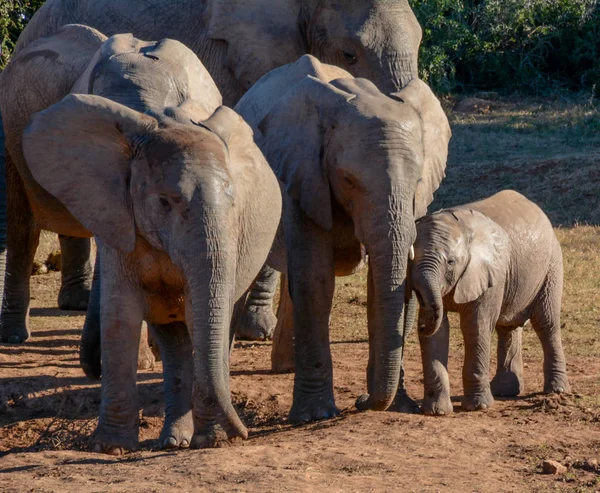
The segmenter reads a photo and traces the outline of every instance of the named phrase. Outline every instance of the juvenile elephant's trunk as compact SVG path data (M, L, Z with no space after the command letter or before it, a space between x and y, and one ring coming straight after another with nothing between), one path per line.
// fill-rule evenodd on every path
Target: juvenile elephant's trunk
M201 433L204 426L208 432L217 421L230 438L238 437L247 438L247 431L232 404L229 383L229 349L232 311L235 301L235 248L222 229L222 218L212 220L208 219L198 230L203 231L203 237L195 244L201 246L199 251L193 251L199 257L184 264L184 274L187 280L188 311L186 317L192 324L191 330L194 353L194 414L197 431Z
M423 320L420 316L419 323L419 329L422 334L426 336L430 336L436 333L439 329L442 323L444 310L439 281L439 276L434 270L429 271L419 271L413 275L413 285L418 292L423 305L421 314L425 316Z
M372 239L367 246L369 257L368 321L370 350L367 379L369 395L361 398L356 402L359 409L385 410L390 406L396 394L398 387L402 362L402 354L405 308L406 270L408 257L414 234L410 226L414 225L412 214L396 211L380 229L372 235ZM411 211L410 207L402 207L401 211Z

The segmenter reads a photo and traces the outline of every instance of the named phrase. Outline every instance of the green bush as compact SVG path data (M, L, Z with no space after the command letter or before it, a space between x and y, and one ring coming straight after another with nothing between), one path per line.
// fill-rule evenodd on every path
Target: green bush
M600 75L600 7L597 0L412 0L412 6L424 30L421 64L422 77L440 91L447 91L473 88L521 90L535 93L562 88L577 90L594 86Z
M0 69L5 66L13 50L18 37L28 21L35 12L44 2L44 0L0 0Z

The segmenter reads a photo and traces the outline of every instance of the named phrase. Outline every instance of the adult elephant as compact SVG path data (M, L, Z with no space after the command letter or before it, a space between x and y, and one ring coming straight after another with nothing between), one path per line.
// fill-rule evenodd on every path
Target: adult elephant
M407 0L213 0L180 0L175 4L170 0L48 0L32 19L20 37L16 49L18 53L40 37L53 34L62 26L73 23L86 24L107 35L128 32L141 39L170 38L181 41L199 56L215 81L226 105L233 105L257 80L271 69L294 61L303 54L310 53L325 62L343 67L354 76L370 79L385 93L397 90L416 77L421 30ZM6 309L0 338L18 342L28 338L27 317L29 301L28 270L30 253L37 243L39 227L35 214L23 193L21 179L17 171L22 154L19 136L12 147L9 140L8 189L23 196L13 206L9 200L9 216L16 215L20 220L9 222L9 240L15 237L14 244L27 245L26 254L16 247L8 263L11 300ZM13 80L12 89L4 88L8 95L0 105L3 114L10 107L40 110L54 103L67 93L77 75L69 69L70 79L63 78L63 73L38 80L34 92L21 79ZM241 326L253 329L241 333L270 334L273 328L272 299L277 278L267 268L249 297L249 308ZM91 270L86 263L89 249L87 240L62 241L67 264L78 282L69 295L80 303L81 293L72 292L80 288L86 298ZM40 85L47 82L62 88L62 93L46 98ZM20 135L19 125L5 117L4 124L7 132Z
M451 131L448 122L439 102L425 83L418 79L411 80L401 91L385 95L366 79L356 79L338 68L323 64L307 54L291 65L276 69L261 79L240 101L235 109L253 126L256 140L282 184L284 203L282 219L287 260L283 261L277 244L267 263L289 275L289 290L293 304L296 370L291 421L302 421L331 417L337 413L333 393L332 363L329 345L329 323L336 275L349 275L364 259L364 249L368 254L368 306L369 358L367 374L368 395L359 399L357 406L362 409L386 410L391 406L400 411L412 402L407 398L401 377L404 331L409 294L406 290L407 263L416 235L415 220L424 215L444 175Z

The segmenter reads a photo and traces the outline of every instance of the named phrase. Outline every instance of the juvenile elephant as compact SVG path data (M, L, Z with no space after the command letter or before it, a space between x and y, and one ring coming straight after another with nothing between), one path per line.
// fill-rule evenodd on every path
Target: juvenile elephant
M18 40L15 58L0 76L0 107L6 132L9 205L8 210L9 222L8 238L9 244L7 302L0 331L0 339L18 343L28 338L29 275L40 228L50 229L44 216L49 213L29 201L23 185L28 179L22 157L21 134L31 115L55 103L67 94L102 41L88 33L78 40L75 49L64 51L59 45L18 57L39 38L56 34L61 27L73 23L89 25L108 35L129 32L142 39L176 38L187 46L203 61L223 95L225 104L233 106L249 87L271 69L294 61L304 53L311 53L326 62L342 66L355 76L368 78L387 92L397 90L417 76L421 29L407 0L248 0L179 0L175 5L172 0L48 0L33 17ZM92 271L89 261L89 240L63 236L60 241L63 252L63 282L58 304L65 309L84 309L88 299ZM247 300L249 308L240 324L239 334L252 338L269 336L276 324L271 305L278 276L266 269ZM13 70L12 65L24 63L23 70ZM4 264L0 261L0 279L4 279ZM0 205L3 201L4 187L0 185Z
M396 403L399 407L406 396L400 377L402 360L406 265L415 236L415 219L423 215L444 175L450 131L446 117L437 99L422 81L414 78L402 91L386 96L367 80L353 78L336 67L325 65L307 54L294 64L276 69L259 81L239 102L235 109L255 128L255 138L282 184L284 195L283 220L287 265L274 253L268 261L279 270L288 272L296 339L294 397L289 419L296 421L326 418L337 414L333 393L332 366L328 335L335 275L348 275L362 262L364 248L369 254L368 319L370 351L367 375L369 396L360 400L361 408L384 410L391 405L400 386Z
M80 228L95 234L100 258L100 290L98 303L90 303L100 309L103 373L100 418L93 439L93 450L115 454L137 448L139 409L136 390L136 362L142 319L147 321L158 340L164 367L166 417L160 440L162 447L210 446L216 440L215 425L219 424L231 439L248 435L233 406L229 389L229 353L233 307L257 275L268 254L279 223L282 206L278 182L253 140L252 131L239 115L220 104L220 97L196 56L181 44L168 39L157 43L142 42L127 34L108 39L79 82L97 95L73 94L34 116L24 135L24 151L33 179L57 199L80 221Z
M463 369L464 395L462 405L467 411L485 409L493 404L493 396L515 396L523 391L522 328L529 319L542 344L544 356L544 392L568 392L569 388L560 332L560 315L563 278L563 266L561 249L550 222L541 209L517 192L506 190L481 201L440 211L421 219L417 225L417 240L414 248L415 256L410 269L412 288L416 291L421 307L419 314L419 334L423 363L425 388L423 410L427 414L443 415L453 412L447 369L449 334L447 311L460 313L460 323L465 343L465 359ZM489 372L491 335L495 327L498 334L498 367L490 389Z

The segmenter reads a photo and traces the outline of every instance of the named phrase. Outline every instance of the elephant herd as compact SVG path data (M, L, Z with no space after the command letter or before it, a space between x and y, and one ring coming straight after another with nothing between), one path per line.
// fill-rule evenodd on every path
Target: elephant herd
M278 334L293 345L294 391L290 420L298 422L329 418L339 413L334 398L329 332L335 276L348 275L367 264L369 357L366 394L356 400L361 410L413 410L416 406L404 389L403 346L417 312L425 385L422 412L440 415L452 412L448 376L448 310L460 313L465 348L463 408L474 410L491 406L494 395L518 395L522 390L521 327L530 320L544 347L544 392L569 391L560 334L562 255L549 221L538 207L516 192L504 191L483 201L425 215L444 177L451 131L439 101L417 74L421 29L406 0L186 0L174 3L169 0L47 0L22 33L13 59L0 75L0 104L6 160L0 188L0 252L0 277L4 294L0 340L20 344L29 337L29 275L41 228L59 233L64 260L59 305L63 309L87 309L80 355L87 376L103 378L100 418L92 439L93 450L117 455L138 446L138 409L136 380L142 323L146 323L163 363L166 412L160 443L163 448L215 446L220 427L230 440L247 438L247 430L234 409L229 388L229 356L235 334L271 336L276 321L271 307L279 272L284 274ZM498 372L489 383L491 333L498 331ZM98 244L95 269L89 259L91 235Z

